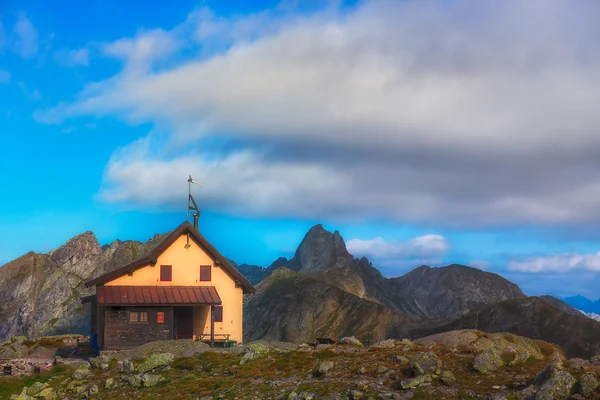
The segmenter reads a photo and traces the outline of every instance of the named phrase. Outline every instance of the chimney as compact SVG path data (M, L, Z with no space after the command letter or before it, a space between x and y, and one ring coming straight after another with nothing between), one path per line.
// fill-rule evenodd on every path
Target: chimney
M199 213L194 213L193 216L194 221L193 225L196 230L198 230L198 225Z

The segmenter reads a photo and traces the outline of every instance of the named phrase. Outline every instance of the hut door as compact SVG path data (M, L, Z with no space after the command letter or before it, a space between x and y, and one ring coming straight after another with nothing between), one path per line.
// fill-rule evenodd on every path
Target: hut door
M177 339L192 339L193 333L193 307L177 307L175 311L176 325Z

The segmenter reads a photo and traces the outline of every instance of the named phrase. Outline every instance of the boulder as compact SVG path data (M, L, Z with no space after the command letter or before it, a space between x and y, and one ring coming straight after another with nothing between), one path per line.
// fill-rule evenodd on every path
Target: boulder
M323 361L325 362L321 362L318 367L318 373L322 375L329 373L333 368L334 366L334 362L332 361Z
M140 387L142 382L142 380L141 375L131 375L133 376L129 376L125 377L125 381L129 383L132 387Z
M584 397L588 398L592 398L596 390L600 384L598 380L595 375L591 373L588 373L583 375L580 379L578 386L578 390Z
M88 360L92 368L100 369L103 371L105 371L109 369L109 363L110 359L108 357L104 356L99 356L101 357L92 357Z
M88 367L84 364L74 371L73 376L72 374L73 379L78 380L82 380L86 378L89 374L90 372Z
M97 385L95 384L94 384L89 388L88 392L90 396L91 396L95 395L99 393L99 389Z
M375 373L378 374L383 374L389 371L390 369L388 367L381 365L380 365L376 367Z
M392 349L398 346L400 342L394 339L387 339L374 344L369 347L369 349L377 350L388 349Z
M533 382L535 386L540 386L544 384L552 375L559 371L563 370L563 364L561 360L557 358L555 358L543 369L537 373L535 377Z
M47 387L37 394L37 398L39 398L47 400L54 400L58 397L56 393L53 388Z
M420 375L416 377L404 380L402 380L400 384L401 384L402 389L408 389L417 387L422 384L427 382L431 382L432 380L431 376L428 374L424 374L426 375Z
M437 373L439 374L443 364L441 360L434 353L430 352L421 352L409 358L410 365L416 375L424 375L430 373Z
M477 371L483 374L487 374L491 372L496 371L505 364L504 363L500 355L497 351L491 348L486 351L478 355L474 359L473 364L473 368Z
M405 356L392 355L391 354L390 359L392 362L403 363L408 363L410 362L408 358Z
M141 378L141 382L143 387L152 387L159 383L159 382L165 378L160 377L162 376L149 374L144 374Z
M145 360L135 365L135 370L141 373L149 372L155 369L165 367L169 365L174 360L174 355L170 353L161 353L157 354L154 354L150 356Z
M47 385L40 382L36 382L26 390L26 394L30 396L35 396L39 394Z
M572 369L580 370L583 369L590 364L590 362L581 358L574 358L567 361Z
M244 348L244 355L240 362L241 365L246 363L268 353L273 350L273 347L269 345L262 341L252 342L247 344Z
M520 336L507 333L497 333L489 334L475 330L456 330L428 336L417 340L416 342L425 345L432 345L436 344L451 348L455 348L464 351L474 352L478 354L486 351L492 348L499 354L504 354L511 355L511 361L514 363L521 363L526 361L530 358L543 360L544 356L541 351L538 345L534 340Z
M110 390L114 387L115 383L113 378L107 378L105 382L104 387L106 390Z
M124 361L123 359L122 365L123 371L129 374L134 373L135 371L135 366L131 360L129 359L125 359Z
M448 371L442 371L439 378L442 383L447 386L451 386L455 385L457 381L455 377L452 372Z
M367 399L367 397L364 392L362 392L358 390L352 390L349 395L350 399L353 400L362 400Z
M535 397L536 400L567 400L576 381L574 377L568 371L555 371L550 377L540 388Z
M338 344L346 345L350 345L358 347L364 347L362 343L357 339L353 336L349 336L351 337L344 337L338 340L337 343Z
M515 396L518 400L530 400L535 399L536 390L534 386L533 385L529 385L529 386L522 390L517 392Z

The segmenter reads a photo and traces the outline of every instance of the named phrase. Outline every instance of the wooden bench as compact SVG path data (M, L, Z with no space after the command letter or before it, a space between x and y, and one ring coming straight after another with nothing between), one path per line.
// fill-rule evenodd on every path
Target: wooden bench
M223 347L234 347L237 342L232 340L230 340L230 334L219 334L215 333L214 336L214 340L215 344L223 344ZM209 334L200 334L200 341L207 343L210 343L211 335Z

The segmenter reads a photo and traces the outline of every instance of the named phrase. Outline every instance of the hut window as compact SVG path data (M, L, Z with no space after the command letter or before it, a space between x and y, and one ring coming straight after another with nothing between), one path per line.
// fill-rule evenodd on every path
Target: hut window
M200 266L200 281L211 281L211 266L209 265L204 265Z
M223 320L223 307L221 306L214 306L214 321L217 322L222 322Z
M140 322L145 323L149 322L148 321L148 313L146 312L140 312Z
M138 321L138 312L129 312L129 322L132 323L137 323Z
M165 313L163 312L157 312L157 323L160 324L164 324Z
M172 266L170 265L161 265L160 274L160 281L172 281Z

